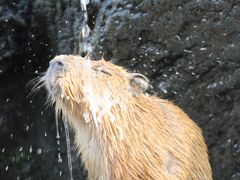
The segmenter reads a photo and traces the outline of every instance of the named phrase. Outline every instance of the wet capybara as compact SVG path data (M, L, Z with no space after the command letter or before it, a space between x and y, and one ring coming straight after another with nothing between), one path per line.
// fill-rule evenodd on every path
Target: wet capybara
M46 88L48 92L50 101L55 107L57 112L61 111L63 116L69 123L75 132L75 143L88 172L89 179L104 180L134 180L138 179L173 180L208 180L212 179L212 173L208 158L208 154L206 145L200 129L181 109L169 101L154 96L150 96L143 94L149 85L146 77L137 73L129 73L125 69L104 60L92 61L88 58L83 58L79 56L67 55L60 55L50 61L50 65L47 71L40 81Z

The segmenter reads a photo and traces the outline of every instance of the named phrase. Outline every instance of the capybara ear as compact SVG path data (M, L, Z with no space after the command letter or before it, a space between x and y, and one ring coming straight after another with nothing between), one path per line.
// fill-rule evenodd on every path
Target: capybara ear
M129 73L128 78L131 85L136 88L136 87L142 91L143 92L145 92L149 87L150 89L150 86L149 81L147 77L139 73Z

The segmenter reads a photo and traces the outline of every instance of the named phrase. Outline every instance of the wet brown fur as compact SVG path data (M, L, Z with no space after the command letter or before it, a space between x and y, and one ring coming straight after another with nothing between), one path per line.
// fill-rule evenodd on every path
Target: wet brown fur
M133 180L137 179L174 180L212 180L212 175L208 157L207 148L200 129L181 109L169 101L152 96L148 97L129 79L130 75L125 69L103 60L97 61L91 61L91 68L84 66L86 59L75 56L63 56L61 59L67 68L56 79L56 85L60 93L50 96L51 101L55 103L57 111L61 110L64 116L69 122L75 131L75 141L89 175L89 179L116 180ZM109 102L117 100L101 116L99 111L103 110L104 102L109 100ZM94 114L91 96L99 102L98 111ZM42 81L47 84L50 77L45 75ZM94 92L90 96L87 92L89 89ZM104 99L104 93L110 96ZM99 122L96 122L96 117L98 117ZM87 90L83 89L88 86Z

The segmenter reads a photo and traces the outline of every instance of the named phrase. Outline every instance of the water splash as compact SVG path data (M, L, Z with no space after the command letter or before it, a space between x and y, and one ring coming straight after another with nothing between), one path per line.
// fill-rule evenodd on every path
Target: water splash
M80 56L82 54L90 54L92 52L92 48L90 44L91 43L86 42L86 40L90 35L91 31L87 23L88 22L87 5L89 4L89 0L80 0L81 6L81 10L82 8L84 18L82 28L80 33L79 34L79 52Z

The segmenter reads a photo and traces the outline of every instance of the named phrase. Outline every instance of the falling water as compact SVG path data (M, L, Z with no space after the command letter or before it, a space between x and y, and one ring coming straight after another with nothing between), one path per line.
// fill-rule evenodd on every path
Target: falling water
M89 5L89 0L80 0L81 6L81 8L83 12L84 18L82 28L80 33L79 34L79 54L81 55L86 54L90 54L92 50L92 48L90 44L91 43L86 42L86 40L90 35L91 31L87 23L88 19L87 8L88 3Z
M66 138L67 150L68 165L69 169L70 176L70 180L73 180L72 169L72 160L71 156L70 141L69 131L68 124L66 118L63 118L63 120L65 131ZM59 126L58 119L60 117L62 117L62 112L59 110L54 111L56 112L55 116L56 130L57 136L56 134L57 142L58 146L60 143L59 139L60 139L59 131L59 127L57 126ZM58 155L58 162L62 162L61 154L59 152Z
M57 109L55 115L56 131L56 138L59 139L60 137L59 132L59 128L58 126L59 122L58 124L58 118L60 114L58 113L60 113Z
M63 123L64 122L65 131L66 137L67 150L68 164L70 175L70 179L73 180L72 169L72 161L71 156L70 141L69 130L67 121L64 117Z

